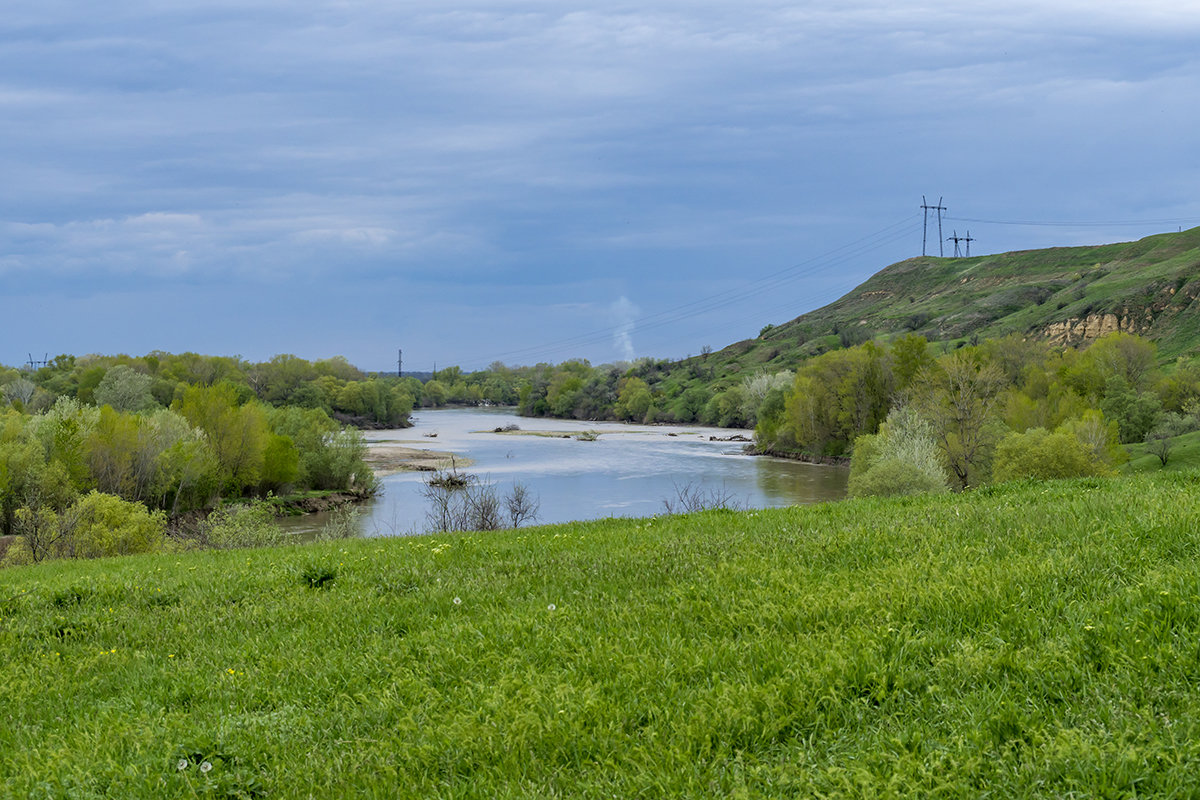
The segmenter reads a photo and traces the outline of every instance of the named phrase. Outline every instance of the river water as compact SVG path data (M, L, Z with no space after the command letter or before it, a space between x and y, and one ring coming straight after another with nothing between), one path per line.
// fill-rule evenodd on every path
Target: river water
M509 409L467 409L422 410L415 414L413 429L364 432L367 441L446 452L471 459L472 465L461 470L493 483L501 496L520 481L541 501L537 524L622 516L650 516L664 512L663 499L677 499L679 489L687 486L722 495L744 508L778 507L844 498L848 475L846 468L806 464L788 460L743 454L744 443L711 441L709 437L750 436L752 432L697 426L652 426L518 417ZM419 492L428 473L404 472L382 477L383 495L362 507L361 522L365 535L406 535L426 530L426 503ZM320 514L283 521L287 529L301 533L317 530L327 520ZM599 432L596 441L529 435L534 432L574 434L585 431ZM519 425L522 434L497 434L494 428Z

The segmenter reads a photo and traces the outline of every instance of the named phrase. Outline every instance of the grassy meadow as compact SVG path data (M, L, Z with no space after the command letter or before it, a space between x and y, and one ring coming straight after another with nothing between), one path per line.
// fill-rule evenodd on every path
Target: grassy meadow
M1175 472L989 488L958 496L852 501L780 510L572 524L499 533L349 541L267 550L210 552L43 565L0 571L0 796L21 798L656 797L1197 797L1200 786L1200 473Z

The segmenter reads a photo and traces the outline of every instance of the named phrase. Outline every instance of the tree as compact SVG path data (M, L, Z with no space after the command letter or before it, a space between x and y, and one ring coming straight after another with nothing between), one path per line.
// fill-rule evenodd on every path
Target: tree
M909 334L895 340L891 345L892 370L895 376L897 389L903 391L921 371L934 363L934 359L929 350L926 337L913 334Z
M134 416L122 414L107 405L101 408L98 420L89 437L87 445L89 470L94 486L101 492L122 497L129 500L140 500L134 468L138 449L138 424Z
M1157 356L1155 344L1135 335L1122 332L1115 332L1097 339L1085 352L1086 357L1096 366L1105 381L1118 376L1136 392L1149 388L1157 372Z
M740 392L742 397L741 415L746 425L753 427L757 424L761 407L766 398L767 394L773 390L781 390L785 391L791 388L796 375L791 371L787 370L772 374L762 371L743 379Z
M19 403L21 409L28 405L34 394L37 388L35 384L22 376L4 386L3 393L6 400L10 403L15 405Z
M652 402L652 395L648 384L642 379L634 376L621 379L617 402L614 407L614 413L620 419L640 422L644 420Z
M1161 467L1167 465L1177 437L1195 430L1195 424L1193 418L1174 412L1166 412L1160 415L1156 423L1147 435L1145 442L1147 451L1156 456L1160 461Z
M1088 452L1093 460L1109 467L1114 467L1127 461L1129 457L1127 451L1120 445L1118 427L1116 423L1105 419L1101 411L1094 409L1085 410L1079 418L1065 421L1060 428L1074 435Z
M151 391L153 380L150 376L140 373L128 366L120 364L109 369L94 391L95 404L99 406L107 405L117 411L128 412L137 412L153 407L157 404Z
M446 386L440 381L436 379L432 379L425 383L422 390L422 405L428 407L440 407L445 405L448 392Z
M1151 391L1137 391L1122 374L1112 374L1105 383L1104 398L1100 402L1100 407L1106 417L1116 421L1119 429L1121 442L1129 443L1143 440L1152 428L1161 410L1161 400L1157 394Z
M177 409L190 423L204 431L220 466L222 482L227 491L239 494L249 487L259 485L267 443L268 429L266 415L261 406L255 403L237 406L237 389L225 381L210 387L192 386L185 390Z
M985 477L992 447L999 436L1000 425L994 414L1000 392L1003 387L1003 377L999 369L990 363L981 363L976 354L966 350L958 350L938 361L933 367L922 370L912 385L914 406L923 419L929 420L942 455L960 489L980 483Z

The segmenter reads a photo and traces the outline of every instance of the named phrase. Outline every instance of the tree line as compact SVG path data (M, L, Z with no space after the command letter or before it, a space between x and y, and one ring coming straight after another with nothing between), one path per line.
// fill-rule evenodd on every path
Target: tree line
M19 536L24 555L35 560L51 555L110 555L163 546L169 521L186 522L224 502L313 490L348 492L368 496L376 491L376 479L364 459L365 443L357 425L409 425L414 386L420 394L420 382L364 375L342 358L313 362L281 355L259 365L225 357L155 353L145 356L60 356L36 371L0 370L0 534Z
M852 457L851 493L890 494L934 488L962 489L1002 480L1112 474L1127 455L1121 445L1145 441L1158 446L1165 464L1172 438L1200 427L1200 365L1182 359L1165 370L1159 367L1154 343L1128 333L1112 333L1083 350L1053 348L1047 342L1011 336L940 353L920 336L903 336L887 346L872 342L818 356L798 369L789 386L771 391L756 427L756 445L764 452L801 457Z
M915 333L885 342L870 340L835 348L800 363L795 369L776 372L726 369L716 376L705 355L680 361L648 359L593 367L584 359L519 368L496 363L486 370L465 375L455 368L441 376L438 395L449 402L514 403L521 415L646 423L665 422L753 428L759 452L824 461L858 459L851 486L862 492L886 492L883 474L936 477L938 484L961 489L998 479L1110 473L1127 456L1121 445L1145 441L1165 464L1174 438L1200 425L1200 365L1186 358L1161 367L1153 341L1120 331L1100 338L1085 349L1063 349L1015 335L973 344L931 343ZM884 465L866 482L867 463L875 461Z

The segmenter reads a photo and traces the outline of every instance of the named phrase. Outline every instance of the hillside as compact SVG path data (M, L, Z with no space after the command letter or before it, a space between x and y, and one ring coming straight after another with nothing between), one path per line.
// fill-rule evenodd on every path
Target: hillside
M999 486L960 495L637 520L611 520L498 533L361 540L270 550L207 552L46 564L0 571L0 796L96 798L253 797L801 797L812 796L1181 797L1195 794L1200 773L1199 475L1189 473Z
M1132 242L1086 247L1055 248L959 258L917 257L887 267L837 301L765 331L759 338L738 342L708 357L715 374L730 374L761 366L770 369L792 368L804 358L839 345L912 332L934 341L961 341L1017 333L1075 346L1117 329L1154 339L1164 360L1200 352L1200 227L1181 232L1156 235Z

